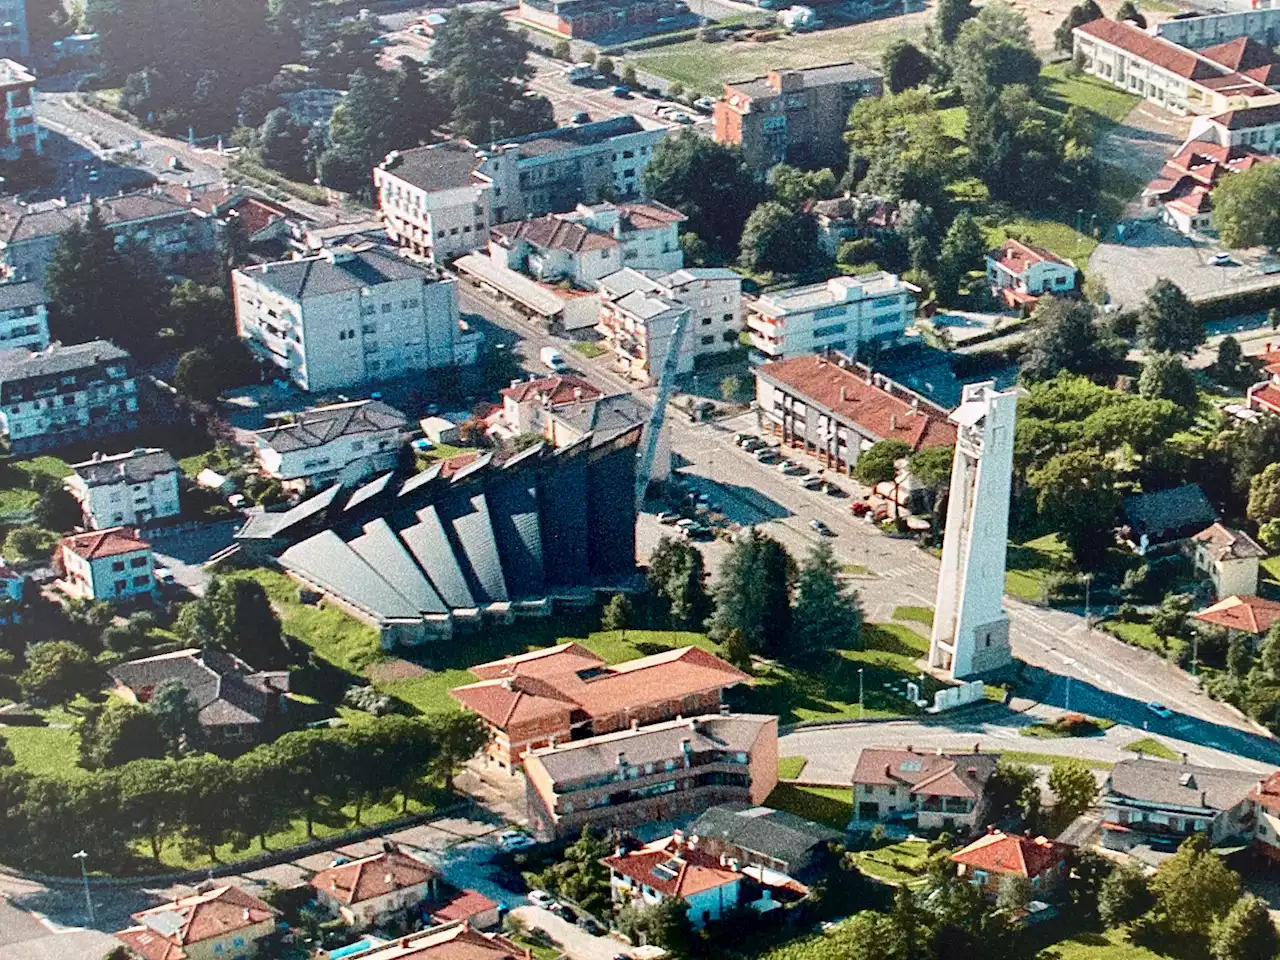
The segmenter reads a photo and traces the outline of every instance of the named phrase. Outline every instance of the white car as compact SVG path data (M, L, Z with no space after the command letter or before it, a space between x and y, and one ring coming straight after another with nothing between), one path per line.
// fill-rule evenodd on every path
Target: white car
M1166 719L1172 716L1173 712L1169 708L1157 701L1151 701L1146 704L1146 708L1151 712L1162 719Z
M528 893L527 898L532 905L545 909L548 909L557 902L548 892L541 890L533 890Z
M499 835L498 840L499 849L509 853L535 846L537 842L527 834L517 830L508 830Z

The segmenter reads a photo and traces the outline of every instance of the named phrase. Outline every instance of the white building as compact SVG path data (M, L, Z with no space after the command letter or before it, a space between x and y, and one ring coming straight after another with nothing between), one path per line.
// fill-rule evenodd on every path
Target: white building
M56 343L36 353L19 350L0 351L0 427L7 436L12 453L23 454L134 430L138 424L138 398L130 355L107 341L97 340L65 347Z
M139 448L125 453L106 456L97 453L91 460L71 465L73 472L65 481L68 491L80 502L86 526L95 529L125 525L132 526L179 514L179 465L167 451L157 448Z
M754 362L785 359L826 350L837 350L856 355L869 346L891 348L905 343L905 328L913 321L918 288L890 273L879 272L856 277L837 277L822 283L766 294L746 305L746 320Z
M150 544L138 536L136 531L121 526L63 537L59 552L65 575L58 582L59 588L71 597L96 601L118 601L153 595L156 588L154 576L154 561Z
M961 404L950 416L958 428L941 565L929 657L930 666L949 671L954 679L963 679L1007 666L1011 661L1008 617L1003 607L1008 523L1017 396L1016 391L998 392L991 381L964 385Z
M429 370L476 363L481 335L462 326L454 280L378 249L356 250L334 249L309 257L242 268L232 273L237 327L253 351L305 390L319 392L401 377Z
M1248 147L1258 152L1275 154L1280 152L1280 103L1232 110L1212 116L1200 116L1192 120L1188 141L1205 141L1225 147Z
M986 254L986 270L988 281L994 292L1010 306L1016 307L1033 305L1038 297L1046 293L1060 294L1075 290L1077 269L1073 263L1046 250L1009 237L1000 247Z
M690 327L690 310L677 301L663 297L660 292L650 288L639 287L624 293L615 285L612 296L602 295L597 328L614 354L617 369L631 378L642 381L656 380L660 374L678 331L683 329L682 344ZM693 356L681 350L676 369L676 373L687 373L693 369Z
M260 470L265 475L278 479L288 489L307 490L324 486L335 480L354 481L375 472L394 467L410 427L408 419L399 411L380 401L362 400L306 409L293 420L256 432L253 441Z
M0 284L0 350L14 349L43 350L50 344L48 322L47 297L39 283L31 281L17 281Z
M1259 562L1267 557L1267 551L1244 531L1228 528L1218 521L1191 537L1190 550L1195 570L1209 579L1219 600L1232 596L1254 596L1258 593Z
M0 143L0 157L6 160L17 160L25 154L42 154L46 131L37 124L35 101L36 78L30 71L12 59L0 59L0 108L3 112L4 139ZM0 45L12 47L14 40L13 21L7 20L0 24ZM25 43L25 21L22 28L20 43ZM8 6L6 3L0 6L0 16Z

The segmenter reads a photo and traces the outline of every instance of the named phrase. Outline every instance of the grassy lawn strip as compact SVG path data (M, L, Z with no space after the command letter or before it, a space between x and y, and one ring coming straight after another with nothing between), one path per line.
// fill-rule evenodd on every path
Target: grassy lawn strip
M1128 944L1122 931L1113 930L1102 933L1082 933L1074 934L1043 949L1037 955L1040 960L1162 960L1162 955L1142 947Z
M854 853L854 859L861 871L865 874L886 883L897 885L921 882L929 843L921 840L906 840L885 847Z
M66 779L78 779L88 776L89 772L77 766L78 755L78 741L74 730L68 728L0 726L0 739L6 742L13 752L16 768L34 774L51 776Z
M1054 115L1054 120L1060 120L1072 105L1080 106L1092 115L1095 143L1126 116L1140 100L1111 85L1087 76L1072 77L1068 75L1069 63L1063 62L1044 67L1041 72L1042 92L1039 98L1046 111Z
M1068 562L1069 554L1064 546L1054 533L1018 544L1011 542L1007 550L1005 592L1027 602L1041 602L1045 599L1046 581L1050 574Z
M928 627L932 627L934 617L932 608L920 606L908 606L897 606L892 613L892 619L920 623Z
M429 449L418 451L419 456L428 460L447 459L469 453L479 453L478 448L463 447L442 443L432 445Z
M780 783L774 789L764 803L768 806L785 811L843 830L850 820L852 811L852 788L798 787L790 784Z
M807 764L807 758L803 757L781 757L778 761L778 775L780 779L785 779L789 780L798 778Z
M59 480L72 472L66 462L54 456L44 455L21 461L10 461L0 466L0 517L23 519L36 503L37 496L30 486L33 475L40 473Z
M1147 736L1139 739L1127 745L1124 749L1129 752L1140 753L1147 757L1173 761L1180 760L1180 755L1155 738Z
M867 567L856 563L846 562L840 564L840 571L843 575L850 576L866 576L871 575L872 571Z
M1019 729L1020 736L1053 739L1095 736L1116 725L1113 720L1083 716L1078 714L1067 714L1053 721L1036 723Z
M572 344L573 349L588 359L592 359L600 356L607 352L605 348L592 341L577 341Z
M1162 638L1155 633L1146 621L1130 621L1108 620L1098 624L1098 628L1127 644L1154 652L1163 656L1171 655L1179 656L1187 643L1179 638Z
M998 753L1002 758L1013 762L1038 766L1053 766L1065 760L1075 760L1092 769L1103 770L1110 770L1116 765L1112 762L1088 758L1024 751L1002 750L993 752Z

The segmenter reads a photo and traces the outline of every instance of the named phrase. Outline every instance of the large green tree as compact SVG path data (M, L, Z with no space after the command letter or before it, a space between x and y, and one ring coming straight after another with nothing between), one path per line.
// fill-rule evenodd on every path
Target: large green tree
M148 708L155 722L158 731L172 755L179 756L193 749L200 741L199 706L189 686L179 678L170 678L160 682L155 688L148 702Z
M693 544L663 536L650 557L647 579L650 590L665 603L673 623L683 627L695 629L700 628L710 612L710 600L706 590L706 571L701 552Z
M1035 496L1038 511L1060 534L1079 565L1092 570L1101 561L1105 550L1114 543L1114 527L1120 503L1115 487L1114 471L1096 450L1078 449L1053 456L1045 465L1028 473L1027 482Z
M741 238L739 262L746 270L784 274L798 274L809 270L815 266L821 251L818 242L817 225L813 216L805 212L795 211L776 201L766 201L755 208L747 219Z
M189 642L202 646L213 645L239 656L257 668L268 668L286 666L291 658L283 641L280 621L261 583L245 577L215 577L203 597L184 606L177 621L176 630Z
M968 20L977 15L978 11L969 0L940 0L937 6L935 17L936 40L943 46L950 46L955 40L963 24Z
M1232 905L1227 914L1215 923L1210 932L1210 952L1214 960L1274 960L1280 948L1275 925L1271 918L1267 902L1252 893L1246 893Z
M908 40L901 38L892 42L885 50L881 58L881 67L885 77L885 84L888 91L895 94L922 85L933 76L934 64L928 54Z
M899 474L898 462L910 455L910 446L904 442L893 437L878 441L860 455L854 466L854 475L858 482L874 489L878 484L891 483L895 485L894 508L896 517L898 509L897 489Z
M954 144L945 134L934 96L914 88L899 94L859 100L851 111L845 139L850 148L851 175L860 180L859 189L890 199L917 201L936 210L942 210L949 202L945 186L955 175Z
M1146 351L1188 354L1205 341L1205 331L1197 310L1179 287L1168 279L1159 278L1148 291L1139 313L1138 334L1141 345Z
M1041 65L1032 45L1029 26L1024 15L1001 0L995 0L982 6L977 15L966 21L960 28L951 52L953 75L967 106L972 110L982 108L991 93L998 93L1005 87L1019 84L1032 87L1038 82Z
M667 137L656 146L643 173L643 185L647 195L677 209L688 217L683 229L696 235L722 256L730 256L738 248L744 226L760 195L756 180L743 161L740 151L689 131L684 131L674 136Z
M1222 178L1212 194L1213 208L1213 223L1224 245L1233 248L1264 246L1271 248L1280 247L1280 165L1261 163L1246 171Z
M1239 876L1223 863L1219 856L1211 851L1207 840L1202 834L1185 840L1175 855L1162 863L1151 884L1157 903L1170 930L1180 936L1203 937L1216 922L1227 915L1240 896Z
M839 565L829 540L821 539L810 550L800 568L796 581L796 600L793 616L793 633L795 644L800 650L811 651L831 648L844 650L860 648L863 616L857 593L841 580Z
M1102 883L1098 894L1098 907L1100 919L1106 927L1114 928L1134 922L1147 913L1155 905L1155 899L1146 876L1138 866L1127 862L1118 865Z
M1083 0L1070 9L1054 33L1054 45L1056 50L1069 53L1072 49L1074 42L1074 29L1087 23L1103 18L1105 14L1095 0Z
M117 767L134 760L164 757L166 743L153 714L144 706L127 702L117 697L110 697L105 705L95 705L81 717L77 730L81 765L91 770Z
M1180 356L1168 353L1156 353L1148 356L1144 362L1139 380L1139 393L1143 398L1168 400L1185 409L1194 410L1198 402L1198 388L1195 378Z
M1063 825L1067 824L1091 808L1098 797L1099 785L1091 769L1082 762L1067 758L1054 763L1047 783L1055 798L1055 814Z
M986 248L980 226L968 211L962 211L951 224L943 241L936 274L938 300L945 304L953 304L969 272L981 269Z
M785 648L792 624L791 593L794 563L784 547L768 535L751 528L736 539L722 562L719 579L714 587L715 607L709 626L712 637L723 640L734 630L739 630L752 652L776 652Z
M1118 369L1126 351L1125 343L1103 333L1095 323L1093 310L1087 303L1049 295L1039 299L1031 315L1033 332L1027 338L1020 371L1021 378L1028 383L1051 379L1063 371L1098 378L1113 376Z
M81 647L67 641L54 640L34 643L26 648L26 666L17 679L25 697L47 703L66 703L78 694L92 691L100 681L101 674L92 657Z

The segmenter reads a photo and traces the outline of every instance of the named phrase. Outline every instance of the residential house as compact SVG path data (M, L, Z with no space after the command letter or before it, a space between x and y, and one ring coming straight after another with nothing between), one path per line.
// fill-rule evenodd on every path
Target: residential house
M1250 792L1249 799L1255 815L1255 829L1253 834L1252 847L1254 853L1273 865L1280 857L1280 770L1259 779Z
M1264 599L1257 596L1227 596L1211 606L1191 614L1194 619L1207 624L1250 635L1256 643L1267 634L1273 623L1280 619L1280 602Z
M1009 306L1015 308L1032 308L1039 297L1047 293L1066 294L1075 290L1077 269L1074 263L1047 250L1012 238L1007 238L1000 247L986 254L986 273L993 292Z
M130 355L107 341L97 340L71 346L54 343L37 353L18 350L0 351L0 426L12 454L27 454L132 431L139 426L137 388Z
M1123 513L1128 525L1127 539L1139 555L1178 548L1195 533L1216 522L1216 513L1197 484L1185 484L1179 487L1125 497L1123 501Z
M713 855L735 859L747 867L759 867L801 879L820 871L830 858L830 845L844 842L844 833L783 810L744 803L726 803L713 806L702 812L685 830L691 838L696 837L700 848Z
M380 943L358 954L358 960L534 960L529 948L519 946L498 933L484 933L475 929L466 920L444 926L439 926L409 934L388 942Z
M777 717L730 713L676 719L529 750L522 757L526 783L526 810L531 828L544 839L556 839L579 832L588 823L594 829L627 829L703 811L710 805L736 801L759 806L777 784Z
M257 897L230 884L211 888L132 914L137 925L117 932L115 936L132 954L145 960L246 960L259 955L259 942L275 931L278 911Z
M866 748L861 751L852 778L855 823L913 822L919 830L941 830L960 835L973 835L982 824L988 807L987 787L996 767L998 756L979 752L952 754L918 751L909 746L905 748Z
M1156 178L1149 182L1142 194L1145 211L1185 234L1212 233L1212 192L1224 176L1249 170L1257 164L1277 162L1277 157L1246 146L1224 146L1200 140L1189 140L1167 161Z
M1280 154L1280 103L1235 109L1211 116L1200 116L1193 119L1187 141L1199 141L1211 143L1224 147L1246 147L1259 153Z
M311 877L309 882L316 892L316 900L357 930L384 925L398 916L416 910L435 897L440 874L436 869L396 849L386 849L379 853L339 864L320 871Z
M604 396L604 392L588 381L577 375L568 374L523 381L513 381L510 386L501 390L502 404L502 422L512 435L539 432L540 421L537 415L539 410L570 403L597 400Z
M683 717L719 713L724 690L747 680L746 675L712 654L695 647L683 647L613 665L573 642L471 667L479 682L452 689L452 696L488 724L493 735L486 752L491 761L509 772L519 767L525 751L564 742L628 729L634 721L642 726Z
M657 22L689 17L689 8L683 0L519 0L517 21L531 25L537 29L576 39L597 37L601 34L631 28L651 29Z
M59 555L65 574L57 584L66 594L74 598L98 601L125 601L154 595L156 585L151 545L131 529L121 526L63 537L60 544Z
M1216 521L1190 538L1190 552L1195 570L1210 580L1219 599L1235 595L1257 595L1259 561L1267 557L1267 551L1245 532L1229 528Z
M471 928L482 930L497 927L501 921L502 909L499 904L476 891L467 889L457 893L445 902L436 904L430 908L432 921L438 925L466 922Z
M237 269L232 274L237 330L259 358L279 369L281 375L309 392L322 392L476 363L481 336L461 323L455 282L434 270L377 249L333 249L311 256Z
M42 153L47 131L37 123L36 100L36 77L32 72L14 60L3 57L0 61L0 159L11 161L19 160L25 155L38 155ZM25 25L17 36L14 21L7 20L0 24L0 45L11 48L15 45L25 45ZM3 7L11 7L12 3L6 2Z
M714 107L714 137L717 142L740 147L747 165L761 173L781 162L809 167L839 162L847 151L842 139L851 109L861 98L879 96L883 91L883 78L878 72L854 61L819 67L773 70L762 77L724 84L724 92Z
M40 284L33 281L12 281L0 284L0 350L19 349L42 350L48 347L50 342L47 305L48 298Z
M1149 33L1130 23L1101 18L1074 28L1074 56L1083 62L1084 71L1176 114L1218 114L1229 110L1280 102L1270 84L1276 82L1274 74L1275 57L1252 40L1243 45L1233 42L1195 51Z
M678 317L684 316L685 330L680 342L676 373L688 373L703 359L737 349L742 324L741 307L742 276L726 268L683 268L661 276L628 267L599 280L600 308L597 328L616 355L619 370L637 379L655 379L664 364Z
M849 475L864 452L883 439L903 440L911 452L956 444L956 427L948 420L948 412L920 395L843 356L811 355L755 366L757 415L763 433L781 438L782 444L812 454L826 467Z
M628 115L536 133L497 142L484 150L460 139L391 153L373 172L380 213L390 239L414 255L442 263L487 246L491 226L573 209L580 203L593 204L610 197L620 202L643 197L641 176L656 146L668 133L669 127L659 121Z
M253 433L253 444L260 471L265 475L280 480L286 489L307 491L320 488L336 480L351 482L395 466L410 429L410 422L404 414L380 400L360 400L307 408L292 419Z
M819 244L827 255L833 258L837 256L842 242L868 236L878 231L893 230L898 220L898 206L895 201L887 200L868 194L851 195L847 194L842 197L824 200L810 201L805 208L815 219L818 231Z
M747 303L746 320L753 363L790 359L822 351L844 351L854 355L868 349L878 351L906 344L906 329L914 320L918 288L891 273L877 272L854 277L841 276L819 283L766 294Z
M272 731L272 725L284 713L290 680L288 670L267 671L255 670L238 657L218 650L190 648L124 662L109 669L114 694L132 702L147 703L159 685L172 679L187 686L198 709L198 721L205 738L214 743L227 744L260 742Z
M137 448L125 453L104 456L96 453L90 460L71 465L73 473L65 479L66 487L81 505L86 526L92 529L124 525L133 526L177 515L181 512L179 497L180 468L171 454L161 448Z
M993 901L999 897L1002 882L1010 876L1029 882L1034 899L1039 899L1069 878L1073 847L1042 836L1032 837L991 830L950 856L950 860L957 865L957 877L976 886L986 898Z
M1260 358L1263 364L1263 371L1268 375L1267 379L1251 385L1246 392L1246 404L1248 409L1270 414L1280 414L1280 349L1274 349L1269 342Z
M1187 837L1198 834L1206 836L1213 846L1235 837L1253 835L1256 817L1249 797L1259 778L1249 771L1206 767L1151 759L1129 759L1118 762L1107 778L1101 796L1103 847L1124 851L1143 844L1153 844L1170 850Z

